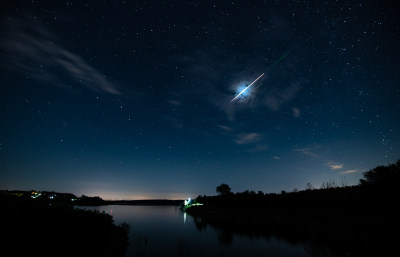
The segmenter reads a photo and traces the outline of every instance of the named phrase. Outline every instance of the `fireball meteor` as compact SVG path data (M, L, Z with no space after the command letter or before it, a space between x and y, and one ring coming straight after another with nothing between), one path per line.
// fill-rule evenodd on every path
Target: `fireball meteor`
M249 88L258 80L264 75L264 73L262 74L256 79L248 86L244 89L236 96L230 101L232 102L237 98Z
M297 46L295 46L288 51L276 61L271 65L270 69L271 69L288 56ZM248 86L242 90L239 94L234 97L231 101L232 102L236 99L249 88L258 80L264 75L264 73L262 74Z

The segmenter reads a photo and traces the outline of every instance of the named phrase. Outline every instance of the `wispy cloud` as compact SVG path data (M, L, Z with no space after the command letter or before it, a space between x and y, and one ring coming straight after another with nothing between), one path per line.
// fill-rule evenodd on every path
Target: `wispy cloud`
M319 156L317 154L313 152L311 148L307 147L308 148L303 148L293 149L293 151L300 153L302 155L315 158Z
M274 156L273 159L280 160L281 158L277 156Z
M232 128L224 125L217 125L219 128L225 131L232 131Z
M293 114L293 115L295 118L299 118L301 114L301 113L300 109L296 108L292 108Z
M349 174L358 172L361 170L353 169L351 170L349 170L341 172L340 174Z
M36 80L56 85L66 83L61 81L60 76L66 76L73 79L88 88L94 91L100 91L115 94L122 94L116 84L107 79L105 75L89 64L81 57L56 43L57 39L51 32L36 24L28 19L19 19L9 26L6 32L0 42L0 57L6 65L10 68L16 69Z
M279 110L281 106L285 105L295 98L297 94L300 90L300 84L296 83L294 83L287 88L285 89L279 89L277 88L268 93L268 94L264 100L264 104L272 110L274 111L278 111Z
M343 168L344 164L339 163L335 162L331 162L333 161L327 163L327 165L331 168L329 169L335 170Z
M259 144L254 147L248 150L248 152L253 153L265 151L269 149L268 145L263 144Z
M260 141L262 139L262 135L258 133L241 133L243 134L236 135L236 137L234 141L238 144L242 145L247 144L255 143Z
M167 101L169 102L169 103L175 106L180 106L182 103L181 102L176 100L171 99Z
M181 129L183 128L183 124L181 120L178 119L178 118L171 114L165 114L167 115L163 115L163 119L171 123L173 127L177 129Z

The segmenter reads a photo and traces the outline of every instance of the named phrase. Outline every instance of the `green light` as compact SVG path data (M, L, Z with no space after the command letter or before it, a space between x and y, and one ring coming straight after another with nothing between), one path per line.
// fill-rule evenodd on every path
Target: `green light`
M184 200L184 207L183 205L182 209L185 210L193 206L200 206L204 204L199 203L196 202L196 200L192 200L189 198L186 200Z

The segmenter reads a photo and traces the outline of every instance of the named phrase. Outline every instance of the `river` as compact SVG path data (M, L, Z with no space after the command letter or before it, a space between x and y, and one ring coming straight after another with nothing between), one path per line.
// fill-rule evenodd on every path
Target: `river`
M184 213L176 206L140 206L118 205L109 205L111 206L81 207L82 208L92 210L96 210L112 215L116 224L126 223L130 226L129 237L129 245L125 256L158 256L162 257L193 256L205 256L209 257L220 256L291 256L331 256L330 254L317 252L312 245L304 243L294 242L290 243L282 239L273 236L247 235L237 234L220 230L203 224L200 226L193 217Z

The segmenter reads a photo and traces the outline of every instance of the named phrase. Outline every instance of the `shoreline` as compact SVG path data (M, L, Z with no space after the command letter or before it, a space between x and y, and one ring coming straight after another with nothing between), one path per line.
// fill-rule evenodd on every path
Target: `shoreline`
M88 201L76 202L72 204L75 206L98 206L115 205L136 206L180 206L183 202L183 200L121 200L117 201L103 200L101 201Z
M16 256L117 256L124 256L128 245L128 236L129 226L126 224L115 224L113 217L108 214L100 212L75 208L70 204L64 202L56 203L56 201L49 202L48 200L17 197L13 197L1 195L0 202L2 209L0 213L0 225L2 229L2 233L6 236L2 244L4 247L3 251L11 253Z
M210 225L215 228L232 233L255 235L274 235L294 241L309 241L317 243L321 248L327 248L339 256L381 256L394 250L397 244L394 236L400 227L399 214L400 208L395 203L397 198L388 192L381 192L354 187L318 190L301 191L296 193L261 195L232 195L208 197L202 196L203 206L195 206L188 208L185 212L194 217L199 227Z

